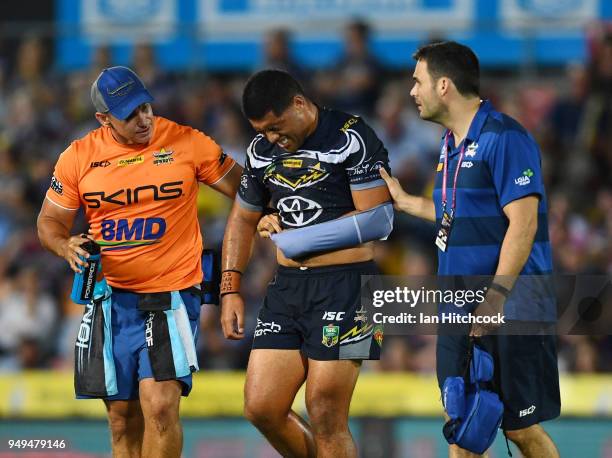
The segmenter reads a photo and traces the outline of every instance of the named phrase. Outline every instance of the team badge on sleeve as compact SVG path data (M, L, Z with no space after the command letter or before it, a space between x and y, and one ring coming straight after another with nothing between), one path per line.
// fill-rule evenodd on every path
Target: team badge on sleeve
M51 182L50 188L58 194L63 196L63 186L61 182L54 176L53 175Z

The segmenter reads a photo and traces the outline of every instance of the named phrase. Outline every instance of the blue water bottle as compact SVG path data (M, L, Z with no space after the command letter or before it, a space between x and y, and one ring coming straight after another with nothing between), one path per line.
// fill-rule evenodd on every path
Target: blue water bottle
M79 304L88 304L93 298L96 281L101 262L100 246L93 241L87 241L80 246L91 255L88 259L81 257L81 259L87 262L87 266L83 268L81 273L75 273L71 295L72 301Z

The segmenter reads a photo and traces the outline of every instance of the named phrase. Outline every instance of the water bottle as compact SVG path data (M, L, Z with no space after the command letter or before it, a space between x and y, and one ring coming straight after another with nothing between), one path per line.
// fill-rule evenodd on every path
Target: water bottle
M81 273L75 273L71 294L72 301L79 304L88 304L93 299L94 291L100 265L101 257L99 245L92 241L87 241L80 246L89 253L90 257L86 259L80 256L83 261L87 262L87 266L83 268Z

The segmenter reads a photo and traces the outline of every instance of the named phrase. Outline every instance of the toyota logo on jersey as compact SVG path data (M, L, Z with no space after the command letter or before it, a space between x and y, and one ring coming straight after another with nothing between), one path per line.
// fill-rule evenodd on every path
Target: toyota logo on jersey
M320 204L312 200L299 196L289 196L283 198L278 201L277 206L283 223L290 226L299 227L307 225L318 218L321 214L323 210Z

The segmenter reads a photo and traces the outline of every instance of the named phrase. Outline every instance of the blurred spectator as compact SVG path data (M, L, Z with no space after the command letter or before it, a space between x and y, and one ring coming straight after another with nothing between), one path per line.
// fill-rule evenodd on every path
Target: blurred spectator
M382 68L370 49L370 26L359 19L348 24L345 30L345 51L333 70L321 73L316 83L318 90L323 101L336 109L368 117L373 113L380 88Z
M0 327L3 331L0 335L0 351L3 355L0 366L4 370L16 370L24 368L31 368L42 361L44 353L53 349L57 312L56 304L52 297L40 288L40 269L32 265L17 268L17 272L9 278L4 278L0 284Z
M306 70L295 60L291 54L290 45L290 32L286 29L274 29L267 33L264 40L264 56L262 65L262 69L266 68L283 70L289 73L302 84L306 86L308 82Z

